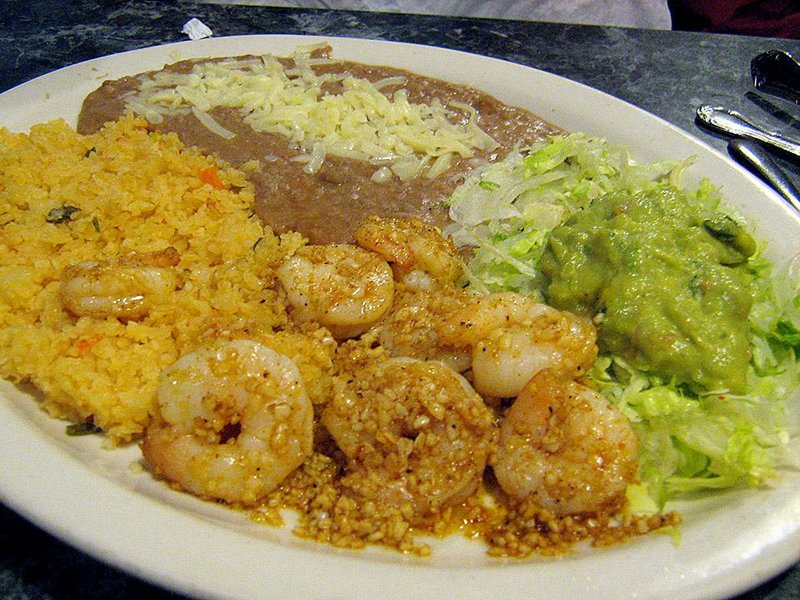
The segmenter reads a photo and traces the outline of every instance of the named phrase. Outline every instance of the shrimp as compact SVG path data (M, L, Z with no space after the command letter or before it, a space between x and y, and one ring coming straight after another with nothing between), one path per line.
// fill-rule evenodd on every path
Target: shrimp
M419 289L435 289L453 284L463 273L463 263L451 238L444 236L439 229L413 218L384 218L372 216L361 222L354 233L356 242L362 247L378 254L388 261L392 268L395 280Z
M342 377L338 391L323 412L322 422L348 460L347 473L340 482L359 496L411 511L413 519L424 517L463 500L477 489L496 439L496 423L492 413L464 378L441 363L434 361L427 362L409 358L390 358L372 363L352 377Z
M293 309L293 317L302 322L315 321L330 330L335 338L342 339L358 336L379 320L391 306L394 295L394 283L390 266L378 255L355 246L342 244L304 246L278 267L277 276L287 294L288 300Z
M623 505L627 485L635 482L638 465L638 440L630 424L621 412L597 392L561 374L545 369L536 374L508 410L502 423L498 447L491 462L497 481L505 492L519 500L529 498L557 516L607 513Z
M134 320L142 318L148 314L158 299L166 297L176 289L178 284L177 273L172 268L180 262L176 248L169 247L161 251L146 253L137 253L105 261L86 261L65 267L61 277L60 297L64 307L76 316L87 316L99 319L109 317Z
M313 436L313 407L306 394L299 370L291 359L256 341L239 339L200 349L184 356L162 373L157 390L160 415L146 430L142 444L143 457L159 475L186 491L202 497L251 506L275 488L305 460L312 450Z
M597 355L596 330L589 319L556 310L530 297L511 292L489 294L453 313L437 327L437 334L443 343L455 346L468 346L472 348L472 370L473 384L478 392L485 396L499 398L515 397L538 371L546 367L565 373L578 373L591 365Z
M473 294L456 287L446 290L434 291L430 290L410 289L404 286L399 286L392 307L386 317L372 330L380 344L394 356L402 356L416 358L423 360L439 360L460 373L466 371L471 366L471 354L469 348L452 346L442 343L436 331L436 326L441 320L454 311L462 308L473 299Z

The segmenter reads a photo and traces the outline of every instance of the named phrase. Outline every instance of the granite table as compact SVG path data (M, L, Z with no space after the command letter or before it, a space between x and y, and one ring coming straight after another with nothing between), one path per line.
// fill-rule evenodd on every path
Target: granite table
M505 59L568 77L621 98L659 116L725 152L727 140L695 126L694 109L703 102L724 105L756 116L776 128L789 131L799 123L780 121L763 111L763 98L753 97L748 64L754 54L774 48L800 52L800 42L750 37L497 20L485 20L339 11L298 10L248 6L206 4L187 0L166 3L159 0L83 0L80 4L51 0L0 0L0 92L60 67L112 53L187 39L181 28L190 17L198 17L219 36L250 34L303 34L356 37L433 45ZM7 600L177 598L170 591L162 590L73 549L0 504L0 597ZM798 600L800 596L800 564L741 596L738 600ZM800 164L775 157L796 185L800 186Z

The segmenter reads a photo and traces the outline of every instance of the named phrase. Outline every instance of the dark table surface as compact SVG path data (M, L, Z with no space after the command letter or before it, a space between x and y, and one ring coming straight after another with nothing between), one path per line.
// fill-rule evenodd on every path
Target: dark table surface
M87 0L78 3L50 0L0 0L0 92L55 69L107 54L187 39L180 29L189 18L198 17L219 36L250 34L308 34L390 40L439 46L505 59L568 77L621 98L659 116L725 152L727 140L696 127L693 109L704 103L724 105L755 116L778 129L791 130L793 125L768 116L752 92L748 63L755 54L775 47L800 54L800 41L721 35L522 22L339 11L323 11L209 4L187 1L109 1ZM177 597L120 572L60 542L0 504L0 598L7 600L173 598ZM741 596L737 600L800 600L800 564ZM800 186L800 165L775 156L796 185Z

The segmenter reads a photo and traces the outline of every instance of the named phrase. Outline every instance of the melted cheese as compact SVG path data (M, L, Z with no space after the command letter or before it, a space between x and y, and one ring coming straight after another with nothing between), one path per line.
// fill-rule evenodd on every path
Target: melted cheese
M167 116L192 112L210 130L227 138L233 136L208 114L216 106L238 110L245 122L256 131L282 135L301 150L298 160L305 161L307 171L316 172L327 154L371 161L383 178L388 171L403 180L423 174L432 178L446 169L454 156L473 157L476 151L493 149L498 144L478 126L475 110L460 104L448 108L435 98L430 104L411 103L403 87L390 94L382 93L381 88L403 82L402 78L392 77L373 83L345 72L317 74L312 67L331 60L310 58L310 54L301 52L294 56L294 66L287 68L273 56L197 63L189 73L162 71L143 77L138 91L126 99L127 108L158 124ZM335 84L336 92L326 91ZM470 115L464 123L463 113Z

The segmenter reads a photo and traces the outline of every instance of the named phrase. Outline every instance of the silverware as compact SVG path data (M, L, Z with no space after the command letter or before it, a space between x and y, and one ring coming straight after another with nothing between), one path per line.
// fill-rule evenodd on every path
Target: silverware
M739 112L721 107L703 105L696 109L696 118L704 125L735 137L728 142L729 153L736 159L767 182L796 210L800 213L800 194L791 181L770 156L761 143L776 148L796 158L800 158L800 140L793 139L774 131L770 131L750 121ZM771 50L755 56L751 62L751 73L755 89L800 105L800 63L787 52L779 50ZM772 114L779 112L781 119L793 124L798 121L795 116L781 110L764 99L754 95L750 99Z
M800 141L785 137L779 133L765 130L751 122L738 112L721 107L716 107L709 105L702 105L696 111L697 118L703 123L715 129L734 136L752 139L775 147L800 159Z
M790 53L780 50L770 50L754 57L751 61L751 71L754 87L766 93L781 97L800 105L800 63Z
M733 138L728 145L728 150L735 158L764 179L787 200L790 205L800 212L800 193L780 168L775 163L764 149L757 143L737 138Z
M796 105L787 100L774 96L770 96L754 91L747 91L744 95L746 99L777 122L783 123L787 126L783 130L785 137L793 137L787 133L800 135L800 111Z

